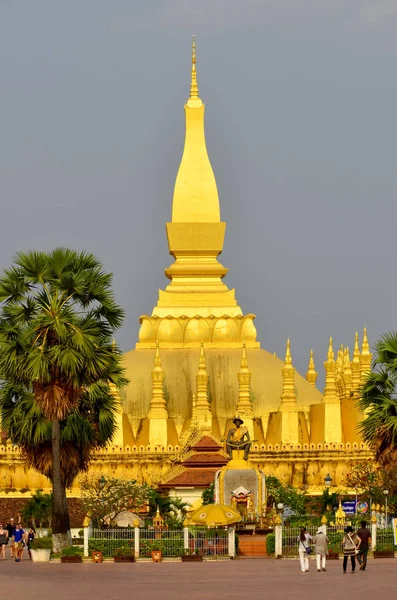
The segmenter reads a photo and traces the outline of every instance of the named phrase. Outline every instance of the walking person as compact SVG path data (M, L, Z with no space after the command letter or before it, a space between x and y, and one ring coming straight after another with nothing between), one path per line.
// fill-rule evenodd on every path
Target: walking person
M32 560L31 551L31 545L33 541L35 538L36 533L34 528L32 527L30 527L27 536L27 544L29 559Z
M25 532L22 527L22 523L18 523L15 529L13 537L14 550L15 562L20 562L22 557L25 540Z
M357 559L360 565L360 570L364 571L366 569L368 552L370 547L371 539L371 531L367 528L367 524L364 519L360 524L360 529L356 532L361 541L359 548L358 554L357 555Z
M342 542L344 558L343 559L343 571L344 575L346 572L349 556L351 560L351 570L352 574L355 573L356 562L355 557L361 542L360 538L353 531L353 527L349 526L345 529L345 533Z
M317 572L326 571L326 557L328 553L328 539L327 535L323 532L322 528L319 528L316 534L313 539L313 544L314 542L315 547L317 566Z
M12 559L14 556L14 552L13 537L15 529L15 520L12 518L10 518L9 521L6 526L6 530L8 531L8 542L10 549L10 555Z
M308 555L312 552L310 545L310 541L312 540L312 536L308 532L306 528L302 528L298 537L298 546L300 561L301 571L304 573L309 571L309 559Z
M3 528L3 525L0 521L0 548L1 558L4 559L6 558L5 550L8 543L8 530Z

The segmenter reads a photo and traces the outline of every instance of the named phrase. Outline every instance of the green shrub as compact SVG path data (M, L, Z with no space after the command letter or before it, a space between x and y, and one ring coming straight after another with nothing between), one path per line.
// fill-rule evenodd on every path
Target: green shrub
M37 537L33 540L30 546L30 548L34 550L43 549L48 549L52 550L52 537L50 537L46 536L41 538Z
M124 545L117 548L114 553L114 556L132 556L134 555L134 551L133 550L130 546L126 545Z
M266 550L268 555L270 556L275 554L275 533L268 533L266 536Z
M184 549L184 543L183 538L179 539L163 539L159 540L147 539L140 539L140 556L146 557L150 557L152 551L157 550L161 551L164 556L180 556Z
M82 550L73 546L69 546L61 550L61 557L64 556L78 556L82 555Z
M107 539L90 539L88 546L90 556L93 551L100 551L104 557L113 557L117 549L127 545L133 549L134 547L134 539L128 539L130 540L122 539L109 538Z

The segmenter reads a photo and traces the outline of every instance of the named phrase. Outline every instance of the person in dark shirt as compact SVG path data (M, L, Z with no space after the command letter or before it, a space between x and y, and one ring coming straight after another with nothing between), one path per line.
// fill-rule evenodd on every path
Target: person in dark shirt
M32 559L31 554L31 545L35 538L36 533L34 528L32 527L30 527L28 532L27 539L27 545L29 557L30 561Z
M10 547L10 555L12 559L14 556L14 549L13 538L12 540L15 530L15 520L12 518L10 518L8 524L6 525L6 529L8 532L8 543Z
M365 571L367 564L367 558L371 540L371 533L367 526L366 521L361 521L360 525L361 525L360 529L357 532L357 536L361 539L361 543L357 555L357 559L360 565L360 570Z

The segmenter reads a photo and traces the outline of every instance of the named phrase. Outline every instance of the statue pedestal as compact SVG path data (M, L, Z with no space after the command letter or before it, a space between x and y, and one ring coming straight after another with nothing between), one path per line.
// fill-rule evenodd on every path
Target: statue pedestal
M244 450L232 450L232 459L219 471L215 474L215 502L221 504L237 507L239 502L247 504L246 512L255 515L262 514L266 499L265 474L257 468L251 466L247 461L243 459L244 454Z

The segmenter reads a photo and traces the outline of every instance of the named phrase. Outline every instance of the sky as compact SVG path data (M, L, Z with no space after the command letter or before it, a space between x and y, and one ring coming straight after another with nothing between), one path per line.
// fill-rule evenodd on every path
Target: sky
M233 288L244 313L253 312L261 346L283 357L286 337L290 337L294 364L301 373L306 370L310 348L314 348L320 383L330 334L336 347L341 343L352 346L355 331L367 326L371 345L385 332L396 328L395 236L397 212L397 75L397 3L393 0L94 0L0 0L0 209L0 269L8 267L17 251L67 246L94 252L114 275L114 294L128 314L116 338L123 351L135 347L140 314L150 313L167 281L163 271L172 261L168 253L164 224L170 220L173 188L184 142L184 104L188 98L192 34L196 34L198 79L201 98L206 102L206 142L218 185L222 219L228 223L221 262L230 269L224 283Z

